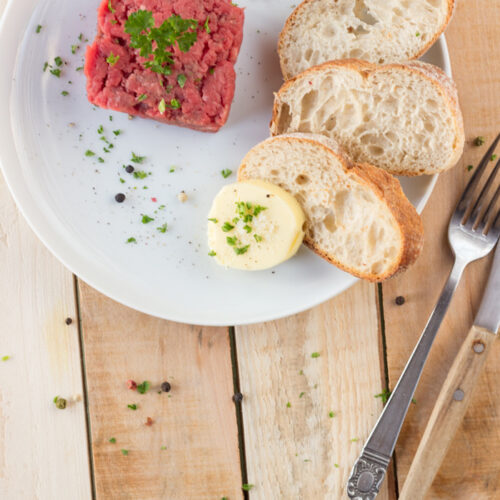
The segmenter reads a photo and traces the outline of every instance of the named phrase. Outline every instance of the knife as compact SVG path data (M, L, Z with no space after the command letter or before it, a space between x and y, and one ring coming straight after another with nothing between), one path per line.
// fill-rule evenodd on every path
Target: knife
M436 475L466 411L476 384L481 374L491 348L496 339L500 324L500 245L497 246L490 275L480 308L465 341L456 357L440 392L402 489L399 500L419 500L424 499Z

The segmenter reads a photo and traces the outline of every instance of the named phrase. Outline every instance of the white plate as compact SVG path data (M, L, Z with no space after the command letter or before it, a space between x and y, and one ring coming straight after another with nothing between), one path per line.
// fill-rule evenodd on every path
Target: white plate
M207 254L206 217L212 199L223 184L235 180L235 174L225 181L219 172L223 169L236 170L244 154L257 143L267 137L273 94L282 84L275 47L278 34L291 10L290 0L248 0L239 3L245 8L245 36L237 66L237 90L229 121L218 134L206 134L138 119L130 121L126 115L93 108L86 99L84 74L75 70L83 62L84 46L74 56L70 49L81 32L91 41L95 33L97 0L11 0L4 15L0 33L0 65L3 69L0 79L0 95L5 95L7 104L0 116L0 159L6 180L20 209L40 239L68 268L94 287L117 301L144 312L174 321L207 325L232 325L266 321L296 313L318 304L342 292L356 281L353 277L337 270L303 247L296 258L273 270L249 273L221 269ZM435 177L403 179L405 192L418 209L422 210L433 188ZM102 124L109 139L113 129L123 129L111 154L101 153L105 160L102 164L84 155L86 150L103 151L96 129ZM145 180L135 180L121 168L128 162L132 151L148 157L143 169L154 173ZM442 37L425 58L451 73L445 41ZM45 61L53 62L56 55L68 62L60 79L41 70ZM142 213L154 216L155 222L144 226L140 221ZM127 193L126 203L116 204L113 196L119 192ZM182 189L188 194L188 202L181 204L176 197ZM167 222L170 230L164 235L156 231L156 227ZM128 237L136 237L138 244L125 244ZM38 24L44 26L39 34L34 33ZM163 203L167 209L153 213ZM60 94L65 90L71 94L65 97ZM126 185L119 182L120 176L126 180ZM174 164L176 172L168 172Z

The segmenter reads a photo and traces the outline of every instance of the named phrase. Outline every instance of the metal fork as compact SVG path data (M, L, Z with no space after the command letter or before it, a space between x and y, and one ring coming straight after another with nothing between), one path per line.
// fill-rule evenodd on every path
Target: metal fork
M396 386L365 445L360 456L354 466L346 488L349 498L360 500L372 500L376 497L387 470L400 431L432 345L464 270L468 264L485 256L493 250L500 236L500 210L495 213L495 206L500 195L500 185L496 190L486 210L487 198L500 168L500 159L496 164L488 178L478 197L474 199L474 193L491 159L500 138L500 133L486 153L468 184L450 220L448 231L448 238L455 257L454 265L435 308L432 313L418 343L411 356Z

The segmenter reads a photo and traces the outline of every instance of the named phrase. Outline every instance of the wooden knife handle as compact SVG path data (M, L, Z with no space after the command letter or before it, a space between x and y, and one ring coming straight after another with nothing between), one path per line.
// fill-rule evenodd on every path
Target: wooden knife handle
M497 336L483 328L473 326L454 361L438 397L437 401L431 415L402 489L399 500L417 500L424 499L438 471L453 438L462 420L470 401L473 390L479 378L491 347Z

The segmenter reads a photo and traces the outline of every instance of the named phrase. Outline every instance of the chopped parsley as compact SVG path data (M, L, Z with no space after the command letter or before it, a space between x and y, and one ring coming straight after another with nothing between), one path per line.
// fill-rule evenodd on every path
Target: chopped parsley
M105 161L102 157L98 157L97 159L99 163L104 163Z
M231 246L235 246L237 243L237 237L229 237L229 235L226 239L227 243Z
M50 73L58 78L59 78L61 74L61 70L59 69L54 68L50 70Z
M165 450L168 448L165 446L161 446L160 450L161 448L161 450Z
M233 230L235 226L229 223L230 222L225 222L222 227L222 231L225 232L229 232Z
M113 66L117 63L121 56L113 54L113 52L111 52L109 56L106 58L106 62L112 66Z
M115 442L116 444L116 438L113 437L109 439L109 442L114 444Z
M76 71L82 71L84 69L83 66L80 66L76 68Z
M129 404L126 406L130 409L135 411L136 409L137 411L138 405L136 404Z
M129 453L130 452L126 449L121 449L121 451L122 455L127 456Z
M169 173L174 173L175 171L175 167L171 167L169 170Z
M141 220L143 224L147 224L153 221L154 221L154 219L147 215L143 215Z
M210 34L211 32L209 25L209 17L208 15L204 24L204 28L207 33Z
M113 133L116 137L117 136L121 135L122 131L118 129L116 130L114 130Z
M57 67L59 67L63 65L63 61L61 57L57 56L58 57L55 57L54 61Z
M145 161L146 157L144 156L139 156L132 152L132 154L131 161L135 163L141 164Z
M469 171L473 170L474 166L473 168L473 165L468 165L467 167L467 171Z
M419 37L420 36L420 32L416 32L416 37Z
M167 222L166 224L165 222L162 226L158 227L157 226L157 231L159 231L161 233L166 233L168 228Z
M299 398L302 398L305 394L305 392L301 392L299 395Z
M477 146L481 146L484 145L485 141L485 138L483 136L479 136L474 140L474 144Z
M130 35L130 45L134 48L139 50L140 56L147 59L144 66L159 74L170 75L173 61L173 54L168 49L176 44L182 52L188 52L197 39L198 22L194 19L184 19L177 15L173 15L164 21L159 27L155 28L155 20L151 11L139 10L129 15L125 25L125 32Z
M292 404L291 406L291 402L287 402L286 406L287 408L291 408Z
M243 484L242 487L243 490L246 491L250 491L254 486L253 484Z
M7 361L12 357L9 355L4 355L1 359L3 362Z
M330 419L331 418L334 418L336 416L335 412L331 411L330 411L328 415Z
M246 232L246 233L250 233L252 231L252 227L248 225L244 225L243 228Z
M223 169L221 172L221 176L222 174L223 178L227 178L232 174L232 170L228 169Z
M112 6L111 0L108 0L108 9L111 13L115 13L116 11Z
M215 71L215 68L213 67L212 66L209 70L209 74L213 75Z
M97 133L99 134L103 134L104 130L104 129L103 125L99 125L98 130L97 128Z
M135 237L131 237L127 239L126 243L137 243L137 241Z
M164 114L166 110L166 104L165 99L161 99L160 103L158 105L158 109L160 113Z
M218 219L214 218L209 218L208 220L209 222L218 223Z
M262 236L258 235L259 234L254 234L254 238L257 243L262 242L263 239Z
M135 99L139 102L145 101L143 100L147 99L147 95L146 94L142 94Z
M312 359L320 357L320 353L318 352L314 352L311 354L311 358L314 358Z
M40 33L42 29L42 25L37 25L36 29L36 33L38 34Z
M335 468L339 468L339 464L335 463L334 466Z
M247 253L248 250L250 245L248 245L238 248L234 248L235 253L238 255L242 255L246 253Z
M174 109L179 109L181 106L180 102L177 99L173 98L170 103L170 107Z
M350 442L358 442L359 440L359 438L358 437L350 439Z
M119 179L122 184L126 183L125 179L124 179L120 177Z
M89 150L88 150L85 152L85 156L90 157L96 156L95 155L95 153L93 151Z
M64 96L68 96L69 94L69 92L64 90L64 91L61 92L61 95Z
M147 172L143 171L134 171L133 174L134 178L139 179L144 179L149 175Z
M391 394L391 391L387 389L385 389L379 394L375 395L375 398L379 398L381 399L383 404L385 404L388 400Z
M49 65L49 63L47 62L45 62L43 68L43 72L45 72Z
M495 154L494 154L491 156L491 160L492 162L496 160L497 159L497 155Z
M145 381L141 384L138 384L137 386L137 390L140 394L144 394L149 390L150 386L150 382L149 381Z
M185 84L187 80L187 79L186 75L182 74L179 74L177 77L177 81L180 87L183 88L184 88Z
M209 257L210 255L211 257L216 256L216 252L212 250L208 253Z
M76 54L77 50L81 47L79 45L75 44L73 45L71 45L71 50L72 54Z

